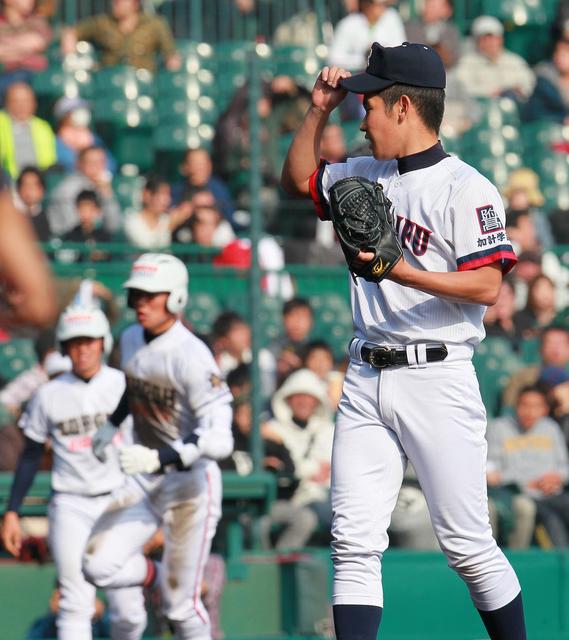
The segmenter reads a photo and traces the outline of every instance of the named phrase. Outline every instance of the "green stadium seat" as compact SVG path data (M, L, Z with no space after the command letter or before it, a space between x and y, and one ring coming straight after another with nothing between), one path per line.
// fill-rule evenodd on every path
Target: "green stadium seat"
M310 302L314 312L315 323L312 334L315 338L323 340L330 344L336 360L341 360L346 356L348 344L353 335L353 323L351 310L348 298L337 293L324 293L310 296Z
M253 43L246 41L226 41L217 43L212 47L217 69L221 72L242 74L247 75L248 56L253 47Z
M32 78L32 86L36 95L59 98L64 95L73 97L78 95L86 99L91 98L95 92L93 75L90 71L82 70L73 72L65 70L60 64L56 64L39 73L34 74Z
M292 77L296 83L302 86L312 86L320 70L325 63L325 56L318 55L319 49L314 50L296 46L281 46L273 48L273 56L272 67L275 75L286 75Z
M162 98L166 97L183 98L193 100L197 100L203 95L213 96L217 94L217 88L214 74L209 69L200 69L193 73L189 73L185 70L173 72L165 70L161 70L156 77L157 97Z
M92 73L87 70L68 71L63 68L59 62L51 65L44 71L33 75L31 85L38 99L38 106L37 115L53 123L53 106L58 99L63 96L74 97L79 96L89 101L94 96L94 82Z
M0 344L0 373L1 377L7 380L11 380L24 371L28 369L37 363L33 340L25 338L15 338L6 343Z
M545 202L544 208L548 211L558 208L561 209L569 209L569 185L560 185L546 184L541 189L544 196Z
M541 360L540 353L540 342L538 338L526 338L521 343L520 357L521 357L523 363L530 365L535 365L540 364Z
M507 49L523 57L528 63L531 66L549 58L552 48L552 41L548 24L530 24L505 31L505 45Z
M271 49L268 45L261 43L256 45L250 41L230 41L228 42L219 42L214 45L214 55L216 63L215 84L215 96L219 111L223 112L230 102L236 90L245 85L251 75L250 56L254 46L259 56L258 60L261 71L265 79L273 74Z
M522 27L526 25L545 25L550 19L548 12L544 6L544 3L533 0L482 0L480 12L481 15L491 15L503 21L508 25L512 25L518 27Z
M538 171L542 185L552 185L563 186L568 184L569 178L569 155L562 153L551 152L542 157L539 162Z
M263 333L263 343L267 344L282 334L282 312L283 300L279 297L263 296L261 303L261 308L259 316L261 320Z
M247 320L249 316L250 299L247 292L246 295L242 295L229 293L222 298L221 304L224 311L232 311L242 316Z
M215 101L211 98L207 96L202 96L197 99L179 98L174 98L166 96L159 99L156 106L156 114L160 122L169 125L177 124L182 125L186 125L194 128L202 124L206 124L215 125L219 115Z
M142 173L151 169L155 166L154 151L150 142L151 135L150 130L138 128L139 129L123 130L118 132L115 141L111 146L115 159L120 166L129 165L135 165Z
M95 85L97 97L108 96L120 98L125 98L129 101L135 101L141 96L154 96L154 78L152 73L145 69L136 69L132 67L120 65L121 66L104 67L97 72L95 76Z
M131 100L117 94L113 97L98 96L93 102L93 116L99 133L111 150L119 165L134 164L142 171L150 169L154 163L154 152L150 142L153 128L156 122L156 117L153 100L148 96L140 96Z
M465 161L470 163L478 169L483 175L500 188L506 184L509 174L514 170L520 168L523 164L521 155L514 153L506 153L503 157L481 156L474 156L464 152L462 157Z
M346 121L341 123L342 128L346 144L348 150L354 149L365 144L366 141L363 133L360 129L361 121L358 120L354 121Z
M526 143L527 150L530 150L533 145L537 144L540 148L545 147L549 148L552 144L560 142L565 142L569 141L569 127L566 127L559 123L550 121L542 120L544 121L536 121L522 124L522 134Z
M176 40L176 49L182 58L182 70L188 73L195 73L200 69L216 69L216 62L213 46L205 42L199 42L188 40Z
M326 312L323 317L316 319L312 334L315 339L319 339L328 343L332 349L335 360L343 360L346 356L349 343L353 335L353 327L351 319L347 322L342 322L332 317L332 314Z
M541 188L546 201L546 210L557 207L566 208L569 198L569 156L564 153L557 153L553 151L548 152L544 151L542 156L535 155L534 160L533 167L539 175Z
M462 143L465 154L470 151L473 155L490 156L497 158L503 157L508 153L523 154L523 142L521 137L517 128L512 125L504 125L497 129L492 129L478 124L469 130L464 134Z
M65 172L61 171L50 170L45 172L44 177L45 182L46 186L46 198L48 198L53 191L58 185L65 177Z
M476 348L473 358L473 363L476 369L482 398L488 414L490 418L498 415L501 407L501 397L504 389L511 375L523 365L521 358L514 352L509 341L502 338L487 338Z
M89 70L94 70L98 62L98 53L94 46L89 41L78 41L74 52L63 56L60 47L60 42L54 40L48 51L48 59L62 63L65 68L72 70L78 70L82 69ZM53 50L54 46L57 49Z
M566 178L566 164L567 154L565 150L569 144L569 128L553 122L533 122L524 124L521 130L525 148L524 158L527 165L537 172L540 177L542 189L549 205L559 200L564 201L564 192L567 185Z
M206 334L210 333L212 325L215 319L221 311L221 307L216 297L209 293L201 292L190 295L188 304L186 307L185 316L192 326L194 331L201 334Z
M477 101L483 111L478 126L493 129L500 129L505 125L510 125L518 127L520 121L518 108L516 103L513 99L506 97L500 97L496 98L478 98Z
M331 310L335 313L340 314L345 317L347 315L351 317L351 311L349 301L346 297L336 293L324 293L310 296L310 303L315 313L320 313L326 310Z
M439 137L444 148L446 152L460 157L462 153L462 136L453 132L451 135L445 134L444 126L440 131Z
M144 184L144 178L136 172L122 173L116 176L113 180L113 190L115 194L123 212L134 211L140 211L142 204L142 191Z
M154 130L153 144L155 149L166 153L170 152L174 153L179 152L183 152L190 148L204 147L210 148L215 132L211 125L203 124L193 127L186 124L182 124L164 125L162 124Z
M94 121L98 124L102 123L114 125L119 128L139 128L143 127L150 128L154 126L156 121L156 117L153 99L148 96L140 96L134 99L128 99L122 96L117 96L113 98L102 96L98 96L93 102L93 115Z

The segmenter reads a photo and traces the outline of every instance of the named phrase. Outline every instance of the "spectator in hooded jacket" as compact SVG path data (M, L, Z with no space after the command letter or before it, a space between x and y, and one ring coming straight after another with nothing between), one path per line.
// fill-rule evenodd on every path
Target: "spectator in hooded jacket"
M331 455L334 429L333 418L325 383L314 373L306 369L300 369L289 376L282 386L275 393L271 402L273 417L266 425L265 435L282 444L289 450L295 469L295 475L298 485L289 501L277 501L264 525L284 524L285 528L277 542L277 548L298 548L304 546L318 527L329 530L331 523L330 482ZM303 508L304 526L300 531L296 520L298 508Z

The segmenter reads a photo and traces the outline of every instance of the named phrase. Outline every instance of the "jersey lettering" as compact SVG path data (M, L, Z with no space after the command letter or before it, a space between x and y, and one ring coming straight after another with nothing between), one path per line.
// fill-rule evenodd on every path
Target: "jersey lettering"
M422 256L426 253L432 231L402 216L397 215L396 226L396 231L400 236L402 247L411 250L415 256Z
M68 449L72 452L76 452L88 449L92 446L92 436L78 436L71 439L68 445Z
M131 376L127 376L127 385L129 396L135 399L143 399L161 407L168 409L174 409L176 398L176 390L170 387L165 387Z
M57 422L56 426L64 436L74 436L88 434L97 429L105 423L107 419L107 414L103 413L99 413L92 415L84 415Z
M478 238L477 243L478 247L482 247L491 246L495 244L507 242L507 237L505 232L498 232L500 233L490 235L485 238Z

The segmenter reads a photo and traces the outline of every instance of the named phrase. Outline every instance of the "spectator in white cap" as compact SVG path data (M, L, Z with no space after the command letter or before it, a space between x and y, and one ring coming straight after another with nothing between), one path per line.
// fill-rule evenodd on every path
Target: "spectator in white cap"
M91 112L89 102L79 97L62 96L54 105L54 118L56 122L56 141L57 163L67 174L74 171L76 165L78 153L82 150L92 146L104 146L101 139L91 130ZM116 163L107 149L107 167L113 174L116 168Z
M457 75L471 95L478 97L494 97L506 95L522 101L526 100L531 93L535 83L535 76L524 59L515 53L509 51L504 47L503 26L499 20L491 16L480 16L472 22L471 34L475 42L475 50L461 57L457 69Z

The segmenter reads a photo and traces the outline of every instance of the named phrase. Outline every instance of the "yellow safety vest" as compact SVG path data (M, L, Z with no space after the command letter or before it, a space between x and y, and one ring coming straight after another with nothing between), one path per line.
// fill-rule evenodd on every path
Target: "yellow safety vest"
M39 169L46 169L56 163L56 138L50 126L46 121L34 116L30 121L31 135L34 147L37 165ZM14 144L14 139L12 127L12 121L8 114L4 111L0 111L0 164L13 179L17 178L18 172Z

